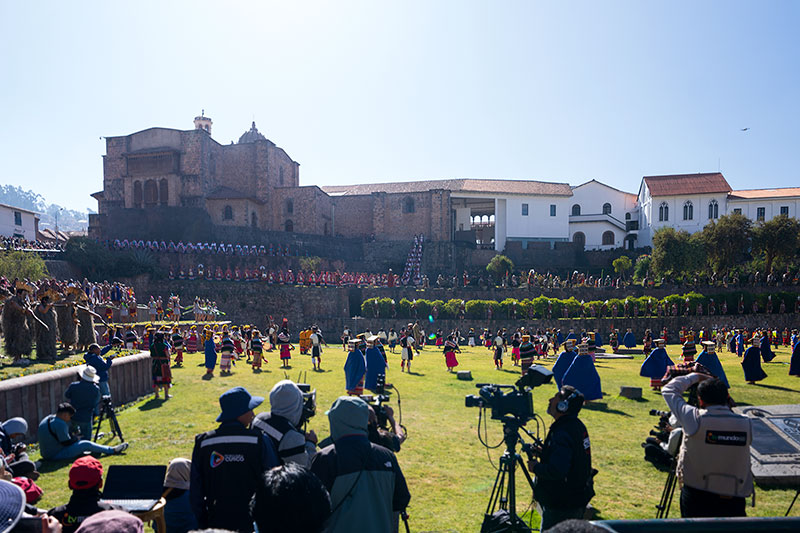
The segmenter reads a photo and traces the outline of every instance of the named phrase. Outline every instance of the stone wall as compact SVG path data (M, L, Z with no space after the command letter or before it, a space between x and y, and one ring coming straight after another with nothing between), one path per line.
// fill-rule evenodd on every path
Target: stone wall
M19 416L25 418L29 426L28 436L33 439L36 435L36 427L44 417L55 412L58 404L66 401L64 394L69 384L78 379L78 366L20 377L0 381L0 421ZM114 404L119 405L133 401L152 391L150 354L141 353L116 359L109 373L110 378L109 382Z

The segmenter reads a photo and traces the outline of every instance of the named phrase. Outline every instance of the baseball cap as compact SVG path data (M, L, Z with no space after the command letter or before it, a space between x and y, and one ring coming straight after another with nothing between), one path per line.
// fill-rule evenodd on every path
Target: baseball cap
M69 469L69 488L73 490L82 490L102 487L103 468L101 463L92 456L84 456L76 460Z
M264 397L253 396L243 387L238 386L228 390L220 396L219 401L221 409L221 414L215 419L219 422L233 420L253 409L259 405L264 401Z

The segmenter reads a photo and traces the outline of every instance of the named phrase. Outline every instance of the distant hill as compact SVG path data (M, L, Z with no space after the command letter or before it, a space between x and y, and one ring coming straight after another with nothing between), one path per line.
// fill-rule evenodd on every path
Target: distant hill
M55 230L56 222L56 214L58 214L58 229L62 231L86 231L88 227L88 213L69 209L57 204L48 204L41 194L12 185L0 185L0 203L33 211L40 213L40 229L50 228Z

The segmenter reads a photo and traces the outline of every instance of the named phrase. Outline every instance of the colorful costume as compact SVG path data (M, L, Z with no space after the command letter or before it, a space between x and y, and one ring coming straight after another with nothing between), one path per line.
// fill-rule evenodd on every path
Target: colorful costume
M366 362L363 354L358 348L358 339L353 339L348 342L349 350L344 368L346 383L346 390L349 395L354 395L359 396L363 393L366 370Z
M641 365L640 372L640 376L646 377L650 378L650 386L655 390L660 390L661 384L661 379L665 374L668 366L674 366L673 362L669 357L664 347L665 343L660 339L656 341L657 346L648 356Z
M744 372L745 382L752 383L765 379L767 375L761 367L761 358L760 349L755 341L753 345L746 350L742 359L741 364Z
M712 374L725 383L726 387L730 388L730 386L723 368L715 351L715 343L708 341L704 341L702 344L704 348L702 352L697 356L696 362L707 368Z
M602 399L601 381L591 357L588 353L588 345L579 345L579 352L563 376L563 385L569 385L574 387L584 395L586 401L589 401Z
M459 364L457 360L455 352L459 349L456 344L452 339L448 339L444 344L444 348L443 353L444 353L446 366L450 373Z

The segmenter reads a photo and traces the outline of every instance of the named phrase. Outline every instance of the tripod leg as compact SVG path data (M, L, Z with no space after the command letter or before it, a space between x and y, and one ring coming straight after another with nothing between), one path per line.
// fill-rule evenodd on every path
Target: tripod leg
M486 512L486 516L493 514L497 507L496 506L504 485L505 477L505 471L503 463L501 461L492 490Z
M800 495L800 489L798 489L791 503L786 512L785 516L788 516L794 504Z
M112 425L113 430L120 439L124 443L124 439L121 428L115 413L112 408L110 414L109 419Z
M97 423L95 431L94 439L92 439L96 442L99 436L100 432L100 430L103 418L104 410L101 409L98 416Z

